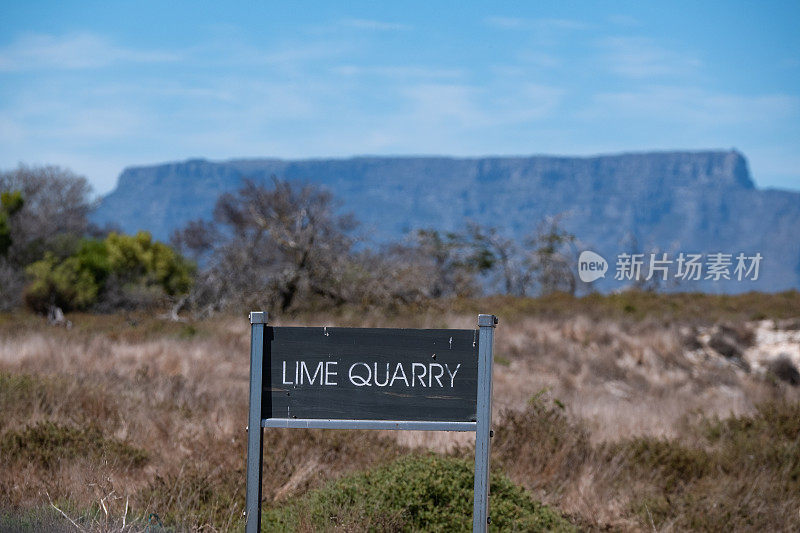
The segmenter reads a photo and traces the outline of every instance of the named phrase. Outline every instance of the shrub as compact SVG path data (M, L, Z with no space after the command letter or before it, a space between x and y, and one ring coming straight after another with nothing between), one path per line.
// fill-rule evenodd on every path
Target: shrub
M705 450L698 448L685 446L675 441L650 437L639 437L623 443L618 449L626 459L629 468L636 471L636 478L652 478L654 483L668 491L676 489L690 482L709 474L714 467L712 459Z
M145 304L163 295L172 296L188 292L192 282L193 267L170 247L158 241L152 241L150 233L140 232L133 236L112 233L104 240L83 240L75 253L62 259L48 252L44 258L28 266L26 271L31 281L25 292L25 302L35 311L44 312L53 304L65 310L85 310L97 303L99 298L115 293L112 299L118 307L131 302Z
M71 533L76 530L75 526L67 522L56 510L51 507L42 507L21 510L12 508L7 510L0 507L0 531L7 533L35 533L39 532L58 533Z
M8 191L0 193L0 256L5 256L12 244L12 234L9 222L10 217L17 213L23 207L24 203L21 192L17 190L12 192Z
M52 304L66 310L85 309L96 301L100 288L99 284L90 271L84 268L78 257L72 257L59 261L53 254L48 252L43 259L28 266L25 271L32 280L30 285L26 288L24 298L28 306L35 311L45 313Z
M107 390L80 380L73 380L60 376L45 376L37 374L19 374L0 371L0 430L29 422L36 415L68 421L76 425L101 424L105 427L116 428L122 416L118 402L119 397L110 395Z
M800 404L782 400L763 403L757 406L757 413L753 416L732 417L727 419L713 419L706 421L701 428L716 454L720 470L731 473L740 472L745 469L762 470L766 469L772 471L786 489L800 493Z
M618 488L632 490L631 509L638 516L643 527L668 525L677 530L734 531L798 531L800 520L796 506L800 492L800 405L783 400L760 404L754 416L704 419L695 427L697 440L690 445L676 440L641 438L621 443L610 456L622 451L623 469L617 480Z
M189 263L171 248L162 242L152 240L151 236L148 232L140 231L134 236L112 233L105 240L110 270L127 283L157 286L170 296L187 292L191 286L193 270Z
M147 460L147 452L123 441L106 438L96 426L77 428L49 422L34 424L17 431L7 431L0 439L0 453L6 461L19 461L39 464L46 468L52 467L63 461L85 456L95 460L103 459L131 467L141 467Z
M473 466L470 460L443 457L430 454L407 456L387 465L340 479L285 506L268 510L263 517L264 527L271 530L327 530L339 528L346 530L467 531L471 529L473 500ZM495 473L491 478L490 511L493 528L504 531L574 531L574 527L557 513L549 508L533 501L522 488L515 485L505 476Z
M494 454L509 473L528 488L533 489L546 485L550 488L557 488L570 480L579 472L579 468L591 451L587 430L579 423L568 420L562 404L557 400L550 401L541 393L531 398L525 411L510 411L503 413L501 425L496 426L492 446Z
M244 484L244 464L242 460L239 468L231 468L227 465L211 469L191 464L184 465L177 474L158 475L136 496L138 513L143 516L155 512L167 527L176 527L178 531L209 527L214 530L220 529L224 531L242 530L244 525L241 509L245 497Z

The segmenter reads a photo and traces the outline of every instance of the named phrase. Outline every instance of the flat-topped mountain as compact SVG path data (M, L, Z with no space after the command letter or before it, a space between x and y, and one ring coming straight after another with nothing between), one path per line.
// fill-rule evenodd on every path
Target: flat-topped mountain
M734 151L704 151L625 154L589 157L553 157L549 156L461 158L441 157L364 157L302 160L252 159L216 162L201 160L128 168L120 175L117 188L103 199L92 217L97 224L111 223L129 233L144 228L160 239L168 239L171 232L193 218L210 217L219 194L237 189L244 178L267 179L272 175L289 180L307 181L327 187L363 224L363 231L378 241L399 237L408 230L424 227L451 230L462 228L467 220L501 228L517 238L529 233L545 215L563 214L564 226L578 237L582 247L594 250L609 260L609 274L597 285L606 290L614 288L613 274L617 254L632 251L631 242L638 243L639 252L658 248L675 256L680 252L761 254L764 258L757 281L739 282L704 282L682 288L726 292L757 290L771 291L800 287L800 192L755 189L744 155Z

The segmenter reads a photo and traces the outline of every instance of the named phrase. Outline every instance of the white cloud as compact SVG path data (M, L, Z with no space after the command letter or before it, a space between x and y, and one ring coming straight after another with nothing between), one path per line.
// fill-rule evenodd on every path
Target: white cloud
M620 26L630 27L634 27L641 26L641 21L634 17L630 15L624 14L615 14L607 17L607 20L611 23Z
M355 19L346 19L342 21L343 25L354 28L361 29L381 31L390 31L407 30L411 29L411 26L405 24L365 19L353 18Z
M504 29L529 30L580 30L588 28L588 24L584 22L572 19L554 18L538 18L534 19L513 17L493 16L484 20L487 24L494 27Z
M562 65L562 60L556 55L539 51L523 51L518 54L519 59L524 62L542 68L553 68Z
M0 114L0 144L7 146L20 141L29 135L29 129L22 121L13 119L12 117Z
M96 99L89 96L68 99L58 95L68 92L61 84L45 89L35 89L15 96L13 100L0 109L3 125L3 139L8 142L26 142L36 146L37 141L53 141L58 144L67 145L74 143L104 141L127 138L133 135L146 134L150 125L146 120L146 114L133 102L127 102L123 105L116 99Z
M593 98L594 108L590 115L607 115L621 117L646 118L650 121L661 121L673 123L699 124L711 126L756 123L767 123L785 120L787 115L797 114L800 109L800 100L797 96L784 94L742 95L710 91L701 89L667 86L657 86L635 91L600 93Z
M445 120L450 121L455 120L462 124L481 122L485 121L485 114L477 103L478 89L467 85L426 83L405 88L402 92L407 99L416 118L429 123Z
M531 83L521 85L519 92L518 99L510 101L508 107L507 111L511 117L515 117L520 121L528 121L542 119L554 113L561 104L565 95L565 91L560 88L546 85Z
M632 78L649 78L659 76L669 76L689 74L695 72L702 64L698 58L685 54L666 49L654 43L652 39L640 37L612 37L600 41L599 46L603 52L605 61L611 71L622 76Z
M249 62L255 64L261 63L272 64L291 64L295 65L305 62L329 58L342 54L345 49L345 46L322 42L286 47L269 51L265 53L255 48L250 48L250 53L242 55L243 62Z
M204 100L206 104L211 103L216 104L234 102L236 98L234 91L222 84L220 80L215 80L217 83L188 86L175 80L142 78L135 84L115 82L93 85L85 90L86 94L94 98L101 98L116 101L147 98L159 99L172 98L179 99L184 102L191 101Z
M349 76L373 75L391 78L431 78L435 79L448 78L456 78L461 77L465 74L463 70L455 68L439 68L408 65L402 66L370 66L343 65L332 68L332 71L337 74Z
M104 37L90 33L79 33L62 36L42 34L26 34L0 50L0 71L12 71L46 69L80 69L99 68L122 62L135 63L156 63L176 61L180 59L180 55L172 52L137 50L117 46Z
M468 85L424 83L405 88L402 93L410 109L409 113L404 112L394 118L398 121L408 122L410 127L415 123L452 125L457 124L465 130L475 132L482 128L489 128L512 124L525 123L542 119L553 113L561 103L564 92L558 88L544 85L529 83L514 86L478 87Z
M521 19L501 17L485 21L502 30L522 30L513 35L518 45L497 56L498 65L437 56L435 65L426 54L385 62L368 47L387 32L411 29L406 25L360 19L334 20L333 32L273 39L260 47L237 32L198 43L177 53L127 49L95 34L28 36L0 49L0 71L42 69L44 84L23 79L22 90L7 88L0 102L0 162L6 166L22 161L65 164L89 175L100 190L107 190L114 175L125 165L194 157L225 158L244 156L296 157L350 155L357 153L434 153L458 155L543 152L586 153L652 148L736 146L748 152L756 137L780 147L773 172L790 175L797 158L790 157L800 103L795 95L777 93L749 95L713 90L703 83L711 76L690 53L671 50L650 39L625 37L594 41L596 27L570 19ZM162 69L137 69L135 84L102 71L76 74L64 70L96 68L123 63L160 63L178 60L182 69L173 76L162 76ZM547 43L589 42L573 57Z
M232 37L224 40L214 40L188 50L186 54L186 67L203 69L213 67L230 71L238 69L249 69L251 78L256 79L268 75L274 77L277 73L289 74L299 78L319 74L321 64L328 71L328 65L353 52L353 45L345 40L335 39L302 39L294 38L265 46L258 46L244 41L237 37ZM266 67L269 71L259 68Z

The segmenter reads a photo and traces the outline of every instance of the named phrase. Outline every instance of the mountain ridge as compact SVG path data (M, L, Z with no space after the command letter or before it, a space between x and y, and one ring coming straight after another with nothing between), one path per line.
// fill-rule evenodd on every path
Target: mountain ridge
M186 161L126 168L120 175L116 189L102 199L92 218L97 224L116 223L123 231L150 230L156 238L167 239L172 231L194 218L209 218L218 194L236 190L245 178L266 179L273 175L292 181L307 181L328 188L361 222L377 242L398 238L406 231L422 227L452 230L463 228L466 220L501 228L517 238L531 231L535 222L547 215L565 214L564 225L580 239L582 245L612 256L623 251L624 240L639 242L644 250L760 253L765 254L766 277L748 285L743 283L697 284L698 289L725 292L748 290L778 290L800 287L800 193L755 187L744 155L734 150L642 152L580 157L558 156L495 156L462 158L445 156L365 156L305 159L253 158L216 161L194 158ZM601 280L597 286L605 291L615 288L611 280Z

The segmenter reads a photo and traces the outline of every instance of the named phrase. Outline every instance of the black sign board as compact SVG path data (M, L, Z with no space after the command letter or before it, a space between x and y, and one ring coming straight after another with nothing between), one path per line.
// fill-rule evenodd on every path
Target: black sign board
M378 429L455 431L474 431L476 436L473 512L473 531L486 533L489 521L488 509L491 418L493 340L497 317L486 314L478 315L478 330L453 330L275 327L267 326L267 312L251 312L250 394L247 449L246 532L260 532L263 443L263 428Z
M282 419L317 419L475 422L476 418L478 371L478 330L388 329L301 327L264 327L262 417Z

